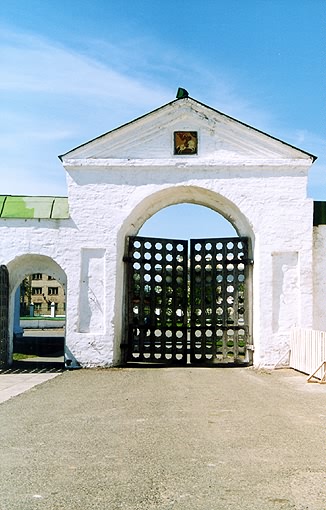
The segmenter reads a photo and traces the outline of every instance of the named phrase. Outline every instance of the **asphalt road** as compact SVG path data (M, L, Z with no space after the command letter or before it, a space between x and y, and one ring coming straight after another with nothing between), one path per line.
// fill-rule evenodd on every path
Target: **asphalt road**
M306 384L306 376L290 370L281 370L270 373L241 368L185 368L84 370L67 372L0 405L1 460L0 465L0 510L56 509L155 510L248 510L326 510L326 385Z

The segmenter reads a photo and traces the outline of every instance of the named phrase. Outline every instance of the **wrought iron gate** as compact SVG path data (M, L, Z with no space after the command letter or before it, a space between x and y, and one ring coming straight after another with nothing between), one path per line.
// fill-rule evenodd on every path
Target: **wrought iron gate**
M128 254L125 260L128 264L127 283L127 340L124 345L127 350L126 361L145 361L169 363L186 363L187 355L187 279L188 245L187 241L180 241L139 237L129 237Z
M8 270L6 266L2 265L0 267L0 369L6 366L8 362L8 318L9 296L9 281Z
M147 362L169 364L185 364L189 362L193 364L242 364L248 362L249 326L248 283L248 238L190 240L190 257L188 253L188 241L138 237L128 237L127 255L123 258L127 265L127 296L125 340L121 345L124 350L124 362Z
M190 240L190 307L191 311L190 332L190 359L192 363L214 364L219 363L243 363L247 361L246 354L249 337L248 281L248 238L226 238L220 239Z

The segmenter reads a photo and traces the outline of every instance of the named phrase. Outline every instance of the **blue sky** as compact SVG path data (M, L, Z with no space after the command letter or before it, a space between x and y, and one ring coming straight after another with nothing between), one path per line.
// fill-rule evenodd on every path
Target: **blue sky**
M311 170L308 193L315 200L326 200L325 115L325 0L211 0L179 2L168 0L161 2L142 0L97 0L87 1L11 0L0 5L0 105L1 194L66 195L65 173L57 156L78 145L173 100L179 86L186 87L192 97L242 121L318 156Z

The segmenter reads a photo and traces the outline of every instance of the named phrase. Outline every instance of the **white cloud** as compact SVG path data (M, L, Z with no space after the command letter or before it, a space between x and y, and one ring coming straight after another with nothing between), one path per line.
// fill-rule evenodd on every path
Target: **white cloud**
M225 69L217 69L211 70L197 59L184 59L175 48L163 47L156 41L150 41L144 38L116 44L104 41L87 41L87 48L94 57L31 34L2 30L0 40L2 46L0 90L28 94L38 93L55 97L58 102L63 97L98 104L102 103L111 104L116 102L128 107L132 106L143 112L173 99L178 86L189 87L190 95L226 113L258 126L270 122L272 114L254 106L239 93L239 85L235 76Z
M156 86L156 91L150 83L143 83L127 75L122 74L112 68L86 56L72 50L50 42L38 37L29 35L24 36L6 31L2 35L2 39L7 35L6 41L2 43L1 70L0 90L13 92L36 93L45 93L57 95L80 96L94 96L103 100L114 100L123 98L124 102L131 103L159 103L166 94L166 90Z
M177 48L163 47L156 41L149 41L144 38L115 44L105 41L86 41L80 46L86 50L77 51L33 34L4 28L0 31L1 58L0 96L2 115L2 125L0 129L1 170L0 193L43 194L66 193L64 175L56 156L78 145L153 109L173 99L178 86L188 87L191 96L227 114L281 138L278 121L268 109L261 108L246 99L237 76L224 69L210 69L196 58L183 60ZM303 130L291 132L284 140L299 146L312 142L318 156L321 142L317 137Z
M0 127L0 148L2 156L0 190L0 194L66 194L64 171L56 156L77 145L100 134L131 118L168 100L168 94L162 86L154 88L150 80L138 80L84 55L34 35L6 30L2 30L0 40L2 48L0 61L1 69L1 77L0 81L2 121Z

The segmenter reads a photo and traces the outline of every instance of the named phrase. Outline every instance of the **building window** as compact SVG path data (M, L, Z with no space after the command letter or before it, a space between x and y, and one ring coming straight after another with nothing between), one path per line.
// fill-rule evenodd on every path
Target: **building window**
M55 280L55 278L51 276L48 276L48 280Z
M35 303L34 306L34 312L39 311L41 311L42 305L42 303Z
M42 273L37 273L35 274L32 275L32 280L42 280Z
M58 287L49 287L48 290L48 295L58 295Z
M32 295L41 295L42 293L42 287L32 287Z

